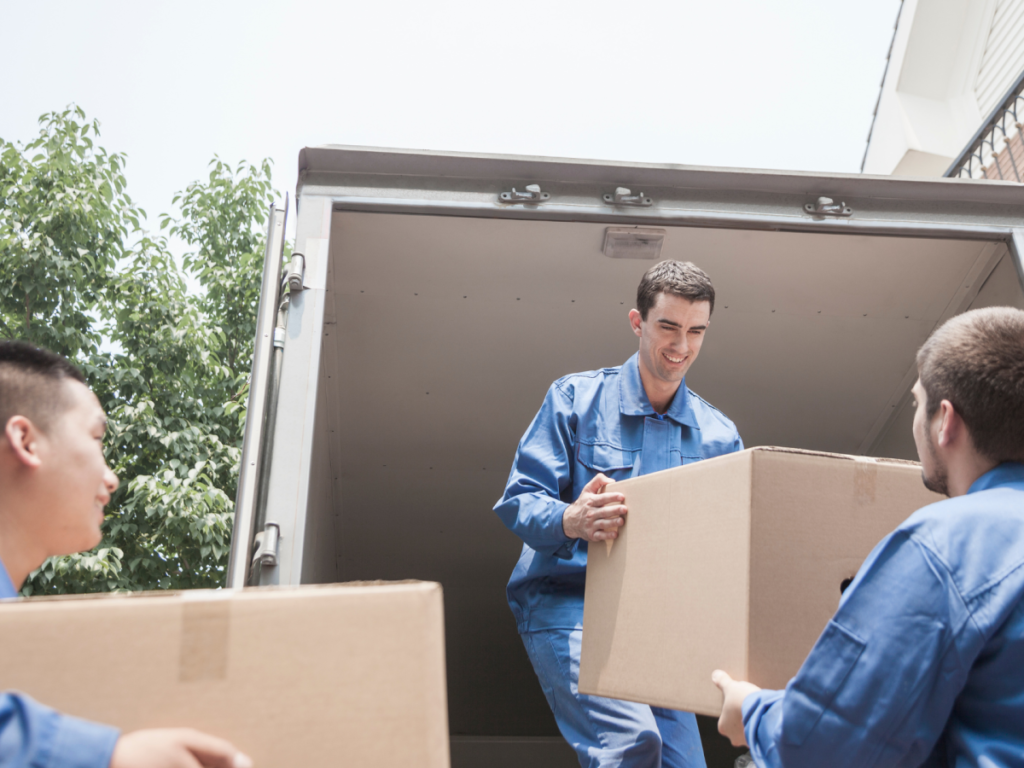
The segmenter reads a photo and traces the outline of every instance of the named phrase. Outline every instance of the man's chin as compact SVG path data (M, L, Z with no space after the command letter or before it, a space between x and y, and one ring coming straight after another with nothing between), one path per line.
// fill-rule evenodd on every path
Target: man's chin
M930 491L949 497L948 484L948 479L944 473L937 473L935 477L930 477L922 470L922 480L925 487Z
M84 532L73 540L69 540L65 542L59 547L60 551L52 553L57 556L62 556L75 554L92 550L100 544L102 540L102 533L98 527L88 533Z
M683 380L686 373L686 369L665 369L664 367L660 367L659 373L659 377L662 381L671 382L679 382Z

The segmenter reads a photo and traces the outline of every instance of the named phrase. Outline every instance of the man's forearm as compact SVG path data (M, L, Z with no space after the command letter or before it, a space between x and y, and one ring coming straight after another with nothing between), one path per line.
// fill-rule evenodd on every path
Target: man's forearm
M531 548L544 554L557 555L564 549L575 549L576 540L566 535L562 521L564 511L569 507L567 503L551 497L541 492L522 493L503 500L494 508L506 526Z
M65 768L107 768L116 743L120 735L118 730L112 727L61 714L21 694L3 693L0 697L0 765L49 765Z

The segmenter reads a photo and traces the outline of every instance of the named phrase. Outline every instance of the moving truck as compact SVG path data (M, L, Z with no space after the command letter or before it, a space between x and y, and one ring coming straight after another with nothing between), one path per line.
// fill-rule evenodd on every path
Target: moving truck
M560 737L517 633L503 590L522 546L491 510L502 493L517 445L553 380L568 373L622 364L638 347L627 320L641 274L658 259L692 260L713 278L718 298L705 347L686 384L734 419L747 446L774 445L828 452L915 459L910 398L917 349L938 323L973 306L1024 305L1024 191L1009 182L832 175L325 146L300 152L294 254L283 262L286 204L272 208L229 576L230 587L408 579L438 580L444 588L452 762L461 766L573 766L576 759ZM736 753L702 717L709 766L729 766Z

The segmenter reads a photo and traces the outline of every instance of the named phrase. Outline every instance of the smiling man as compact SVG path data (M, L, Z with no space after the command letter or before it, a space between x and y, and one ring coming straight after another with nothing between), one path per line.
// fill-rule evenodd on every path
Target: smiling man
M875 548L840 601L839 608L794 679L781 691L767 691L716 670L713 678L725 695L719 729L736 745L747 743L759 768L880 768L921 765L963 768L1024 768L1024 311L1004 306L971 311L950 319L931 336L918 353L913 433L927 488L951 497L918 510Z
M106 425L105 413L95 395L86 387L82 374L65 359L24 343L0 341L0 503L0 598L14 598L25 580L46 558L91 549L100 543L104 509L119 481L106 464L102 446ZM37 766L81 768L251 768L252 761L228 742L190 729L150 729L122 735L115 728L63 715L19 693L0 693L0 766Z
M629 311L629 322L639 341L639 352L620 366L566 376L553 383L540 410L520 442L504 495L494 509L505 524L524 541L523 551L507 587L508 598L527 651L563 736L574 748L582 766L701 768L705 763L694 714L579 694L577 687L588 544L614 540L629 517L622 494L603 492L606 484L743 449L734 423L685 386L685 376L701 350L714 307L715 293L709 277L693 264L666 260L648 270L637 289L637 308Z

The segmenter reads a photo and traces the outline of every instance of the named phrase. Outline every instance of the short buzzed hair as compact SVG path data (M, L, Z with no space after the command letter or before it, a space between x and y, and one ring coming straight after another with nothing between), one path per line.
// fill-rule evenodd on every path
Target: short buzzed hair
M715 298L715 291L709 276L692 263L672 260L665 260L651 267L643 276L637 290L637 307L642 319L646 321L648 313L655 304L660 293L668 293L693 302L708 301L713 314Z
M1024 311L1009 307L993 307L969 311L948 320L930 336L916 356L920 381L926 395L926 413L931 420L943 400L948 400L961 416L969 431L976 450L988 459L999 462L1024 460Z
M0 341L0 435L11 417L19 415L28 419L41 430L46 431L52 424L54 420L68 405L68 397L63 388L64 381L68 379L85 383L84 377L80 370L63 357L21 341Z

